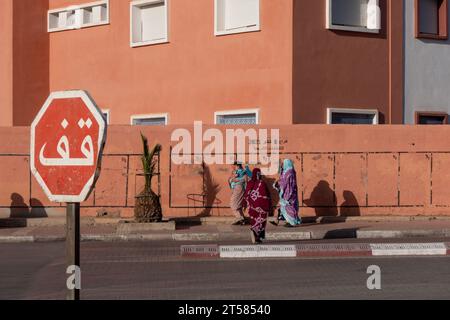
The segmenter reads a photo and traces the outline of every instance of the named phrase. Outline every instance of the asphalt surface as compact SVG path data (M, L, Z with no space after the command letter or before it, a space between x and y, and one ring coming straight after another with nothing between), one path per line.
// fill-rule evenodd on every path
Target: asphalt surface
M205 300L210 299L241 300L320 299L450 299L450 257L360 258L245 260L203 260L181 259L180 254L180 243L93 243L82 243L82 299L164 299L168 300L183 299ZM65 270L64 243L35 243L31 244L0 244L0 299L64 299L66 278ZM368 290L366 284L368 276L366 268L374 264L381 268L381 290Z

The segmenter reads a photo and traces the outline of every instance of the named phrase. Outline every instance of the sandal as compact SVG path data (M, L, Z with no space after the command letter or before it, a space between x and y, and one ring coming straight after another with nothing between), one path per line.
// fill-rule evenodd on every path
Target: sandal
M251 230L251 239L253 244L256 244L257 242L256 236L253 230Z
M251 235L252 243L255 244L262 244L263 241L262 240L260 236L259 238L253 230L251 230Z
M294 226L290 225L292 224L287 223L283 226L286 228L294 228Z

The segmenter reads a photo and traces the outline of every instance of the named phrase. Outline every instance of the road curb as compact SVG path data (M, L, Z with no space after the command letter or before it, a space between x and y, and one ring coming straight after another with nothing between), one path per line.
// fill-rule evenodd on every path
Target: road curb
M307 231L289 232L267 232L266 239L270 241L294 241L311 240L357 238L360 239L384 239L407 238L415 237L420 238L432 237L439 238L443 238L450 237L450 230L421 230L399 231L392 230L388 231L381 230L358 231L354 237L350 237L355 231L337 230L340 232L311 232ZM167 241L190 242L211 242L234 241L251 241L250 232L198 233L188 233L177 232L173 233L158 233L136 234L122 234L118 233L108 234L86 234L82 235L81 240L87 242L121 242L144 241ZM0 243L19 243L42 242L56 242L65 241L65 236L60 235L40 236L35 235L19 236L12 235L8 236L0 236Z
M0 236L0 243L30 243L35 242L35 237L33 236Z
M239 232L241 233L160 233L138 234L85 234L81 236L81 241L86 242L121 242L144 241L172 241L185 242L238 241L251 241L250 232L246 233ZM65 236L0 236L0 243L15 243L50 242L56 242L65 241ZM267 239L273 241L288 241L311 240L311 232L281 232L279 233L267 233Z
M443 256L450 255L450 243L399 243L391 244L387 243L379 244L309 244L287 245L257 245L227 246L211 245L181 246L181 257L190 258L242 259L279 258L297 258L320 257L377 257L410 256Z

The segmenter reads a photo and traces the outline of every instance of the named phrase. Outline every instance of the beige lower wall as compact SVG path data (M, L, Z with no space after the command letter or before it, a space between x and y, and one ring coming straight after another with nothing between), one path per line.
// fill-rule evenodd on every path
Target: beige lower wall
M296 165L303 216L436 215L450 215L450 190L447 185L450 180L450 127L390 126L341 126L299 125L280 127L281 157L292 159ZM160 191L165 217L197 216L201 215L226 216L230 214L228 207L230 193L226 182L230 169L229 165L174 165L170 160L171 135L175 127L160 128L120 126L111 126L108 130L108 139L100 178L90 199L83 204L83 215L95 215L102 210L130 217L133 213L134 197L142 186L142 180L135 175L140 172L140 131L147 135L151 143L161 143L164 149L160 156L160 178L154 179L154 189ZM49 211L60 208L60 204L53 204L48 201L29 171L29 128L0 128L0 207L3 213L9 212L12 205L12 215L25 211L16 207L34 207L33 214L40 215L46 211L37 209L44 205ZM266 177L270 182L277 177ZM277 200L274 191L274 206Z

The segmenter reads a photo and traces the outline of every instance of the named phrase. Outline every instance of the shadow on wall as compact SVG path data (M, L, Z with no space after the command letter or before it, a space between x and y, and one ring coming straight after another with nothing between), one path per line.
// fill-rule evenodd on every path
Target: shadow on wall
M357 216L361 216L360 208L357 200L353 192L349 191L345 191L343 192L344 202L341 204L340 209L340 216L347 217Z
M359 204L353 192L347 190L343 192L344 201L338 208L336 194L327 181L321 180L313 190L309 199L304 200L304 203L309 207L314 208L317 217L335 217L340 216L342 217L361 216Z
M10 210L10 218L47 218L48 215L43 204L37 199L32 198L30 202L31 206L30 208L25 202L24 199L20 194L16 193L12 193L10 199L11 199Z
M198 214L196 216L200 218L203 217L211 217L213 209L219 210L222 203L221 199L216 199L221 189L219 184L215 181L212 175L210 168L204 164L203 167L203 179L202 194L192 194L188 195L188 200L193 201L195 207L199 205L205 208ZM190 205L187 206L190 207ZM220 214L220 212L217 213Z

